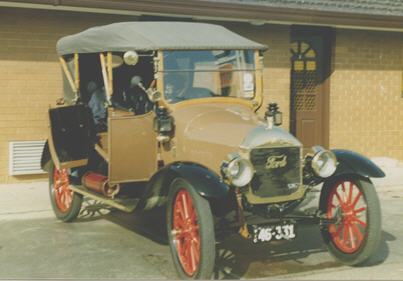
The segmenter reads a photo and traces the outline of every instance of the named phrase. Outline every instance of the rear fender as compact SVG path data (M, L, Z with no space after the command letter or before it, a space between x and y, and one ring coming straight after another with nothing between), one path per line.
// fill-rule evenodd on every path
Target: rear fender
M46 141L42 152L40 165L43 170L49 173L51 169L51 166L52 158L50 153L48 141Z
M190 162L176 162L166 166L158 171L150 180L146 189L145 193L139 206L142 209L149 209L163 205L166 201L170 186L173 180L179 177L185 180L202 196L208 199L218 199L223 198L228 194L229 188L223 181L220 176L202 165Z

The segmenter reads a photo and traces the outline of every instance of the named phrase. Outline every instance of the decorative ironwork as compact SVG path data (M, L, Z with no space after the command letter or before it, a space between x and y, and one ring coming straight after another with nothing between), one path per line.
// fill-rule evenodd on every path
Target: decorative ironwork
M294 107L297 112L306 111L316 111L316 87L318 82L317 79L317 72L316 51L308 44L301 41L291 43L292 63L292 80L293 104Z

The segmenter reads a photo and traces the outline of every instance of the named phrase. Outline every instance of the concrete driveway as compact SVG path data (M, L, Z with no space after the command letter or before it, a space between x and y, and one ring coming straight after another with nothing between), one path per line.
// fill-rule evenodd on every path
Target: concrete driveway
M162 222L164 214L160 211L134 214L127 214L117 211L111 211L89 200L78 220L72 223L61 223L55 219L50 207L46 182L33 184L0 185L0 279L49 278L114 278L119 279L126 278L157 279L176 278ZM380 250L373 259L371 266L354 268L344 266L334 261L324 246L317 225L304 225L298 228L299 238L292 242L273 244L262 244L256 245L235 235L229 237L222 243L218 245L219 254L215 278L245 279L256 278L291 279L403 279L403 197L403 187L386 186L378 188L383 214L383 236Z

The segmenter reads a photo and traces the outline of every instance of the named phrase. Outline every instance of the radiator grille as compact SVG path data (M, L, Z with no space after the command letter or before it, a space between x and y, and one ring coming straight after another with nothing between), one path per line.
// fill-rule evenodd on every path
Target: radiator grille
M41 158L42 153L45 141L25 141L9 142L9 175L18 175L39 174L46 173L41 168L40 164Z
M301 183L301 163L300 158L301 148L297 147L283 147L279 148L261 148L253 149L250 153L250 159L256 171L255 175L251 183L252 191L256 196L266 197L288 195L296 191Z

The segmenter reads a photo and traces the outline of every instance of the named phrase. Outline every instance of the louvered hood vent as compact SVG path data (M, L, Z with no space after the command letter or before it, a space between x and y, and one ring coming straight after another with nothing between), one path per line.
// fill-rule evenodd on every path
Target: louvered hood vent
M12 175L42 174L46 172L41 169L40 163L41 157L45 141L20 141L16 142L9 142L9 174Z

